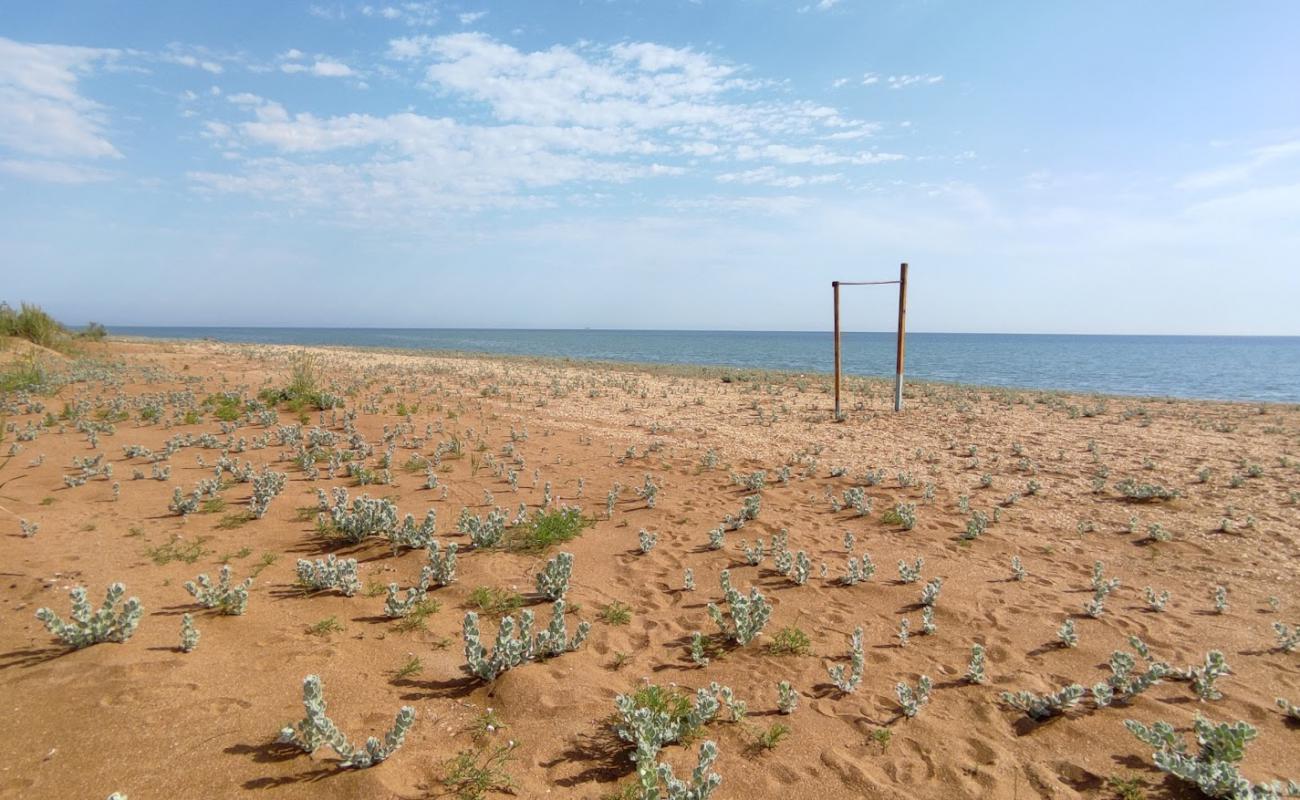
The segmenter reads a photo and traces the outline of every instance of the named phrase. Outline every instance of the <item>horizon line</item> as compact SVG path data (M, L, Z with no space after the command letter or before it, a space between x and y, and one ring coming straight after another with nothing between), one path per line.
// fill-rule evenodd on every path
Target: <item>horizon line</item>
M832 335L834 330L824 329L655 328L474 327L353 326L277 325L222 325L136 324L104 323L111 337L114 328L153 329L232 330L276 330L280 331L303 330L328 331L487 331L510 332L588 332L611 333L765 333L780 334L803 333ZM1086 333L1053 331L1031 332L983 331L908 331L907 335L1035 336L1119 337L1168 338L1240 338L1285 339L1300 338L1300 334L1182 333ZM896 334L895 330L844 330L841 334ZM71 326L75 329L85 326Z

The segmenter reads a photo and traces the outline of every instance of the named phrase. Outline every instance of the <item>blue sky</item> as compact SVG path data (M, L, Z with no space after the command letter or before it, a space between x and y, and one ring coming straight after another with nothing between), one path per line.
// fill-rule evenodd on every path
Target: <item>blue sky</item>
M887 278L912 263L911 328L946 331L1300 335L1300 3L990 3L865 0L469 2L9 3L0 21L0 296L39 303L65 320L127 324L826 329L832 280ZM846 295L846 328L889 329L895 300L883 289Z

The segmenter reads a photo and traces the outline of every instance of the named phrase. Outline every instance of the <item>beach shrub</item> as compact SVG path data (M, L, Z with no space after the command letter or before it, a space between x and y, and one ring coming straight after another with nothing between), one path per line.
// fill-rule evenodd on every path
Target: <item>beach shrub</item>
M84 587L75 587L69 591L72 604L70 620L65 621L49 608L43 607L36 612L36 616L54 636L64 643L78 649L104 642L124 642L130 639L137 628L143 613L143 608L136 596L129 598L118 607L125 594L125 585L116 581L107 588L104 602L98 610L92 610Z
M1025 691L1015 693L1007 692L1000 693L1000 698L1005 704L1023 712L1033 720L1040 721L1062 713L1078 704L1085 691L1084 687L1078 684L1070 684L1056 692L1040 695Z
M924 563L923 557L918 557L913 564L909 565L906 561L900 560L898 563L898 571L901 583L910 584L919 580Z
M843 665L832 665L829 669L829 675L832 683L843 693L847 694L855 692L863 677L865 662L863 644L863 629L858 625L850 638L851 664L847 674Z
M546 629L534 633L534 615L527 608L521 612L518 633L513 616L506 616L501 621L492 652L482 646L477 613L468 612L464 620L463 628L467 666L472 675L489 683L504 672L529 661L549 658L580 648L590 631L590 622L580 622L574 637L568 637L565 619L565 601L561 599L553 602L551 622Z
M536 584L539 593L551 600L558 600L564 597L568 590L572 571L573 557L572 553L560 553L548 561L546 565L536 576Z
M63 326L37 305L22 302L17 312L6 303L0 301L0 336L20 338L42 347L57 349L63 346L68 334Z
M267 469L252 479L252 496L249 503L249 511L255 519L264 517L272 500L283 491L287 478L286 474Z
M657 543L657 535L649 533L646 529L641 529L638 533L638 543L639 549L642 554L647 554L654 548Z
M1067 618L1058 630L1057 635L1058 639L1062 645L1069 648L1073 648L1077 646L1078 642L1078 638L1075 624L1073 619Z
M1300 787L1292 780L1286 786L1278 782L1255 785L1239 773L1238 765L1244 757L1247 744L1257 737L1257 730L1245 721L1213 723L1197 714L1194 724L1197 752L1191 753L1186 742L1168 722L1157 722L1149 727L1134 720L1125 720L1125 727L1142 742L1156 748L1151 758L1159 769L1193 785L1206 797L1248 800L1300 795Z
M227 563L220 568L218 581L214 586L207 574L200 574L195 581L187 581L183 586L204 608L217 609L222 615L242 615L247 609L249 590L254 582L252 577L246 578L241 584L235 585L231 583L232 569Z
M1115 483L1115 489L1127 499L1139 502L1162 501L1170 501L1178 499L1182 494L1179 490L1165 487L1159 484L1143 484L1130 477Z
M382 741L374 737L368 737L363 748L354 747L328 716L320 677L308 674L303 683L303 703L306 716L295 725L284 727L277 738L277 742L293 744L309 754L323 746L332 748L342 759L340 766L347 768L367 768L387 759L400 748L416 716L415 708L403 705L396 716L393 727L386 733Z
M937 603L942 587L942 578L936 577L928 581L923 588L920 600L922 606L931 607Z
M1275 621L1272 626L1276 636L1277 642L1277 648L1283 652L1288 653L1295 651L1300 645L1300 624L1289 626L1279 621Z
M180 632L180 650L187 653L192 651L197 647L200 636L199 632L195 626L191 615L187 613L182 616Z
M1020 558L1017 556L1013 556L1011 561L1012 579L1018 582L1024 581L1027 575Z
M972 646L970 659L968 663L968 668L964 677L969 683L978 684L983 684L987 682L987 676L985 671L986 655L985 647L977 643Z
M1111 655L1108 664L1112 674L1103 682L1092 687L1093 702L1100 708L1115 704L1126 705L1139 695L1157 683L1170 672L1169 666L1162 662L1150 663L1145 671L1136 671L1136 659L1131 655L1122 651L1114 651ZM1144 644L1140 650L1145 651Z
M720 575L720 580L728 610L728 619L724 619L722 613L716 604L710 602L707 607L709 615L719 627L726 638L742 646L747 644L758 636L769 620L771 612L771 605L757 587L751 587L748 597L731 587L729 570L723 570Z
M1164 611L1170 598L1170 593L1166 590L1157 595L1153 589L1149 586L1145 588L1145 597L1149 610L1159 613Z
M882 517L882 521L887 524L900 526L905 530L912 530L915 526L917 521L915 504L899 503L894 508L886 512Z
M876 568L869 555L865 552L861 559L850 557L847 562L846 573L841 579L842 585L855 585L860 582L868 581L874 575Z
M430 540L427 546L428 562L421 570L420 586L425 589L431 584L439 586L448 586L456 580L457 554L458 547L456 543L449 543L445 551L441 553L437 540Z
M297 575L299 584L308 590L317 591L335 589L345 596L352 596L362 588L358 576L356 559L338 559L331 553L325 560L312 561L305 559L298 559L296 566Z
M899 682L896 686L896 696L905 717L914 719L920 712L921 708L929 702L932 688L932 681L928 676L922 675L919 680L918 686L914 689L905 682Z
M780 713L788 715L794 712L797 709L799 694L788 681L782 681L777 684L778 695L777 706ZM1297 714L1297 718L1300 718L1300 714Z

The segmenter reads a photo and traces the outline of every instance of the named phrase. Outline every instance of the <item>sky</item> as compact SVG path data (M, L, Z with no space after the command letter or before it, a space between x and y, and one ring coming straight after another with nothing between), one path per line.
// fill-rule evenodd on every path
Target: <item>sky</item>
M0 300L36 302L69 324L208 325L825 330L830 326L831 280L890 280L909 261L909 329L918 331L1161 334L1300 335L1300 3L1289 2L979 3L932 0L627 0L222 2L42 2L8 3L0 17ZM889 330L898 302L890 287L845 289L845 328Z

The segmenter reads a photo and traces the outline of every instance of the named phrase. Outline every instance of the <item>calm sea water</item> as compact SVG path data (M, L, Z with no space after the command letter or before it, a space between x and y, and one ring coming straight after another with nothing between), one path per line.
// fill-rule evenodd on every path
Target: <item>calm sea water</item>
M912 378L971 384L1131 395L1254 401L1300 402L1300 337L1103 336L915 333L908 335L907 375ZM357 346L462 351L628 362L698 364L829 373L833 368L832 334L825 332L786 332L279 328L113 327L115 334L178 339L211 338L227 342ZM895 339L892 333L844 333L842 361L845 373L866 376L893 376Z

